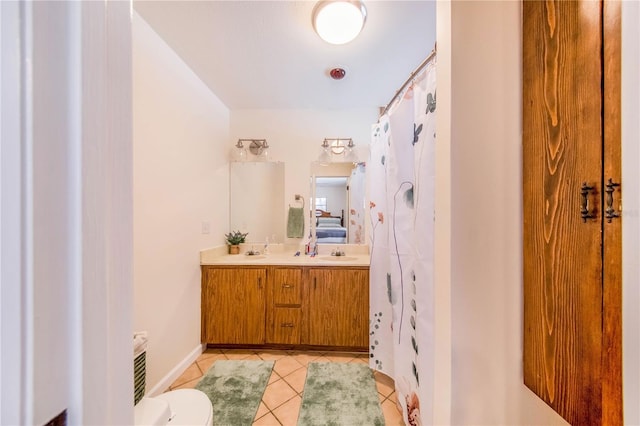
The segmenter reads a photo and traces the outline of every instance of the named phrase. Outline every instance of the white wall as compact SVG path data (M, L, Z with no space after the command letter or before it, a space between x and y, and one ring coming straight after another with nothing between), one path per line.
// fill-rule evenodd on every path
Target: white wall
M452 335L452 403L451 423L484 425L505 424L564 424L563 420L523 385L522 376L522 245L521 176L521 45L520 2L457 1L451 3L451 153L451 289Z
M563 420L522 384L522 254L521 223L521 34L519 2L456 1L450 3L450 17L439 10L449 9L439 2L438 37L439 57L451 54L450 88L451 92L451 230L452 395L451 424L565 424ZM638 138L640 134L638 122L640 90L638 80L640 38L637 26L640 10L635 2L623 2L623 136L624 228L623 235L624 277L624 396L626 424L639 424L639 324L637 307L639 302L637 249L639 245ZM445 112L439 102L439 113Z
M378 120L378 107L344 110L282 109L260 110L235 110L231 112L231 121L229 150L238 138L266 138L270 146L270 155L272 160L285 162L284 212L290 204L294 206L294 194L304 195L307 209L311 190L311 163L317 160L320 153L323 139L331 137L352 138L356 146L356 150L360 160L367 160L370 140L371 126ZM286 239L287 242L299 242L299 239ZM309 229L306 222L305 231ZM286 213L283 218L286 224Z
M26 221L33 233L33 239L27 247L31 255L27 260L27 268L32 270L32 293L28 294L27 317L33 316L26 328L32 328L33 341L26 344L34 351L26 371L32 370L32 381L27 386L33 393L32 407L34 423L46 423L68 406L70 401L71 368L68 361L73 353L70 326L72 279L71 263L75 229L66 217L76 216L71 205L78 194L67 190L71 184L69 172L73 165L69 154L72 147L74 130L70 121L75 119L68 109L72 86L70 79L71 53L66 34L58 29L73 25L67 8L53 5L38 4L33 7L33 50L30 56L33 66L33 77L31 81L33 93L33 110L30 143L32 150L32 193L26 193L27 202L32 208ZM68 108L60 108L61 100L68 100L61 104Z
M346 182L345 185L340 186L324 185L316 185L316 198L327 198L327 211L331 212L335 216L340 216L344 212L344 217L347 218L349 214L347 210L347 199Z
M638 78L640 74L640 30L638 26L640 19L640 2L622 2L622 121L622 199L624 200L622 216L623 224L623 352L623 399L625 424L634 425L640 424L640 310L640 261L638 257L640 250L640 177L638 166L640 162L640 151L638 144L640 137L640 82Z
M0 60L0 152L0 333L0 424L19 424L24 422L21 409L23 382L27 382L23 368L25 355L21 348L22 340L25 330L21 323L23 315L23 295L29 288L25 281L21 265L22 251L23 208L21 201L23 191L21 186L23 173L22 148L24 142L22 138L21 105L21 83L23 75L20 69L21 53L20 33L25 21L21 15L20 4L16 2L2 2L0 6L0 42L2 54Z
M72 159L71 177L68 192L81 191L81 198L74 207L82 210L67 218L75 232L74 257L83 259L81 265L74 265L72 279L81 281L71 298L77 313L71 319L77 343L81 342L81 354L76 348L75 356L68 360L74 368L69 424L131 424L133 417L131 378L134 372L131 358L133 295L133 277L132 122L131 3L124 1L98 2L56 2L57 5L72 5L71 14L73 26L55 29L67 33L73 47L71 61L74 66L70 81L78 83L70 95L72 117L82 117L82 123L74 122L76 143L69 154ZM52 111L61 108L53 103ZM43 18L50 21L51 17L45 14Z
M433 422L438 425L451 425L452 386L451 275L452 271L451 232L452 223L451 206L451 179L452 83L452 58L451 1L438 1L436 10L437 50L437 67L436 72L438 97L437 102L436 127L437 131L435 151L435 211L440 212L435 215L434 244L434 294L436 302L434 304L434 335L435 339L434 358L435 367L434 376L434 389L438 389L434 396L433 407L434 407Z
M227 150L229 143L229 111L138 14L134 14L133 35L134 197L134 329L149 332L149 348L147 354L147 392L195 351L200 346L200 283L199 250L224 244L224 233L228 231L229 176ZM202 222L210 222L210 234L202 234Z

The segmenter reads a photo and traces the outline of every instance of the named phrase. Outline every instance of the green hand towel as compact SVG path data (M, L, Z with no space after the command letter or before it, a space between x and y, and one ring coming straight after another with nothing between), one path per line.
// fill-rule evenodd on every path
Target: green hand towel
M287 230L287 238L302 238L304 234L304 208L300 207L289 207L288 215Z

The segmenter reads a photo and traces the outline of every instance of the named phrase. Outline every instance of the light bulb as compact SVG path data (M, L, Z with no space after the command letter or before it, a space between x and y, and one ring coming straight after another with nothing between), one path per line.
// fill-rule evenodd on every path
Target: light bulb
M345 156L345 161L348 162L356 163L358 162L358 158L355 152L355 151L354 147L348 147Z
M247 157L247 154L245 149L243 143L239 140L235 146L236 148L234 151L234 159L237 161L245 161Z
M318 160L319 163L325 165L330 163L331 161L331 155L328 147L323 147L323 148L319 157Z
M347 43L354 39L360 32L364 25L366 18L366 9L362 1L333 1L329 2L325 1L321 1L316 6L313 13L313 21L315 30L321 38L329 43L338 45Z

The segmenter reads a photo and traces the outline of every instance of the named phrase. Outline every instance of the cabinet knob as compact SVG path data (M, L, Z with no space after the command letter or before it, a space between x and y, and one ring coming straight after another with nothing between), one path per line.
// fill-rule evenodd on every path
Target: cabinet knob
M284 283L283 285L282 283L282 288L287 289L294 287L292 286L294 285Z
M282 322L281 327L293 328L294 326L294 324L292 323L283 323Z

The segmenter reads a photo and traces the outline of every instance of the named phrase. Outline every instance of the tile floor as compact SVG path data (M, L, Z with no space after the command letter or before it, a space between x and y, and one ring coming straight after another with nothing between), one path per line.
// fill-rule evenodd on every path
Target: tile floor
M348 353L293 351L259 350L231 350L207 349L166 391L182 388L193 388L204 374L216 360L237 359L274 360L275 364L267 387L253 423L253 425L284 426L295 426L302 398L302 394L306 376L307 365L311 362L356 362L368 364L368 355L363 353ZM378 372L373 372L386 424L390 426L403 425L401 413L397 410L393 380L387 376Z

